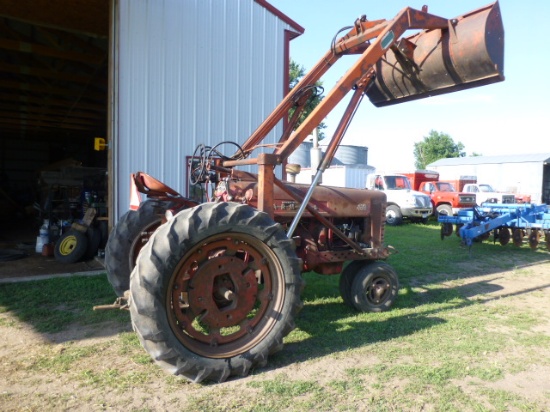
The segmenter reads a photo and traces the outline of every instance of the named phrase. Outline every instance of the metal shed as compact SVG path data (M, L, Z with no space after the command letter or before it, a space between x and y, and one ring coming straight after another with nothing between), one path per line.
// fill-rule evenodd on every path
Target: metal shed
M288 88L288 41L303 32L302 28L276 10L265 1L253 0L232 2L180 0L153 1L117 0L115 27L116 72L114 82L117 95L112 136L114 142L113 153L115 208L118 215L127 210L129 203L129 177L132 172L143 170L161 180L182 193L187 194L186 156L191 156L198 143L212 146L223 141L242 143L282 99ZM268 139L268 143L276 143L282 130L280 124ZM236 148L229 145L227 154L232 154Z
M50 164L56 166L56 187L67 186L64 172L68 166L82 166L91 172L102 171L102 180L108 180L109 219L113 223L129 206L129 174L139 170L146 171L181 192L186 193L185 157L192 154L197 142L211 145L226 140L243 142L279 102L288 89L289 40L303 33L304 29L264 0L221 1L217 0L5 0L0 3L0 74L0 103L3 109L0 119L0 172L3 177L0 207L6 216L36 200L32 187L38 173L52 173ZM70 182L75 190L75 201L81 199L87 186L70 175ZM107 138L108 151L94 152L94 137ZM272 138L282 130L280 125Z
M550 153L538 153L534 154L527 154L492 156L483 156L452 158L441 159L428 165L427 169L439 171L441 179L455 179L461 176L476 176L479 182L492 184L497 190L531 195L532 202L550 204Z

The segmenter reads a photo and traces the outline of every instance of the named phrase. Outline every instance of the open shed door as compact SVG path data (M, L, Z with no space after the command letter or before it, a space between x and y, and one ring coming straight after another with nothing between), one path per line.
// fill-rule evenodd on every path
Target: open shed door
M2 0L0 5L0 217L10 224L17 223L22 228L19 218L29 222L46 218L64 221L80 218L83 212L86 192L91 192L98 203L106 204L108 200L106 171L107 167L107 151L94 151L94 138L99 137L108 138L109 48L110 10L113 4L108 0Z

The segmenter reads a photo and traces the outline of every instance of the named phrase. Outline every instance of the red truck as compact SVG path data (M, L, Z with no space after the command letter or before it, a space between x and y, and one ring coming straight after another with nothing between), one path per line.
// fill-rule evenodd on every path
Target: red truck
M454 179L439 179L440 182L446 182L451 183L458 192L463 192L464 190L464 186L468 184L473 184L477 183L477 176L471 175L461 175Z
M433 212L435 216L440 214L455 215L462 209L474 207L476 205L475 196L469 193L457 192L454 185L451 182L439 180L439 174L437 171L423 170L416 170L415 172L409 173L404 173L409 179L414 190L427 194L431 199L433 208Z

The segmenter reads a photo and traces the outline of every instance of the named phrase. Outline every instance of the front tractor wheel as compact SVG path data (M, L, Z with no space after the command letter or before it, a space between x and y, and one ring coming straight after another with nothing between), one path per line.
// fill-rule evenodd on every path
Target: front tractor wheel
M351 287L351 294L353 305L358 311L365 312L381 312L389 309L397 297L399 286L397 274L391 266L384 262L379 261L375 261L362 266L354 278Z
M296 256L293 244L282 228L267 215L248 206L230 203L207 203L181 212L155 232L142 250L130 280L130 309L133 326L143 346L160 367L176 375L182 375L195 382L209 380L221 382L233 375L246 376L253 367L266 365L268 355L282 349L283 339L294 327L294 318L302 306L300 295L303 285L301 274L301 261Z
M344 302L347 306L354 307L351 294L351 289L353 281L356 275L365 264L365 261L361 260L356 260L349 263L343 270L340 275L339 286L340 294Z

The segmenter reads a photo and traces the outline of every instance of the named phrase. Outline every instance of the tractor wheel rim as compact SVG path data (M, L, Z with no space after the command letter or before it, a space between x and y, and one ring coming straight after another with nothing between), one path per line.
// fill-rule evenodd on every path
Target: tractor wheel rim
M373 304L379 305L385 301L391 293L391 287L390 283L387 278L383 276L380 276L373 279L370 285L368 286L366 295L368 300Z
M170 280L168 291L167 309L170 325L176 336L185 347L202 356L214 358L225 358L235 356L248 350L263 340L276 323L284 301L284 275L276 255L261 241L245 234L230 235L220 234L209 238L190 250L181 260Z

